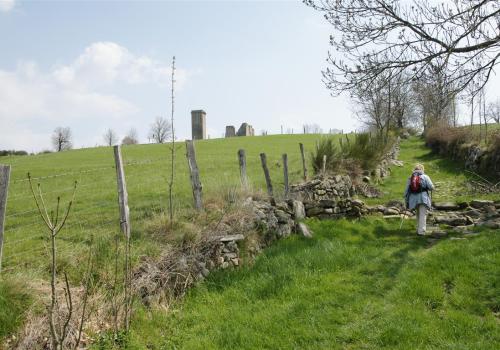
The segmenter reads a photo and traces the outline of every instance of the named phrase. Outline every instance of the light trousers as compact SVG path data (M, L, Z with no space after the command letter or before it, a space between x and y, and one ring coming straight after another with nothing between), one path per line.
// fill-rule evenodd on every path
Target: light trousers
M416 208L417 229L417 234L421 235L425 235L426 231L426 222L427 208L425 204L418 204Z

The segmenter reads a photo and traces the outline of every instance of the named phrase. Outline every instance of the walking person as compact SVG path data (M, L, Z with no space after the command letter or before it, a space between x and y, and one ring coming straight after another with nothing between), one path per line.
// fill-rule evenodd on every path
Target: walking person
M411 210L416 209L417 229L417 235L425 235L426 231L426 222L427 210L431 210L431 198L429 192L433 190L434 186L429 176L424 173L424 166L421 164L416 164L412 174L408 180L407 183L404 196L406 201L407 208Z

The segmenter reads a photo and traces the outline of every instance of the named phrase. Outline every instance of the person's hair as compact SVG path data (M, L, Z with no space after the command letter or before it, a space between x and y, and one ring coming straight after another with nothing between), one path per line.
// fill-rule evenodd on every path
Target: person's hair
M416 163L418 164L415 164L414 169L415 171L420 170L420 171L424 171L424 165L420 163Z

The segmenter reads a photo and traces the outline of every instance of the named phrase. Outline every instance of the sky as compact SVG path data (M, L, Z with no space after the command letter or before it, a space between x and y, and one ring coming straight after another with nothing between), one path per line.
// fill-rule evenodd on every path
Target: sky
M106 129L111 128L122 138L132 126L136 128L141 142L148 142L148 131L156 116L170 117L170 81L172 56L176 56L175 123L178 139L191 138L190 110L203 109L207 114L207 132L211 138L222 137L226 125L252 124L259 135L262 130L279 134L281 128L299 130L303 124L318 123L325 131L331 128L350 130L355 128L347 98L332 98L322 82L321 70L325 68L330 28L321 15L298 1L262 2L192 2L44 1L0 0L0 149L24 149L32 152L51 148L50 135L57 126L71 127L75 147L90 147L104 143L103 138Z
M72 128L74 147L91 147L104 144L103 135L109 127L122 138L132 127L138 131L140 142L147 143L149 127L157 116L170 117L170 81L172 56L176 56L175 115L176 132L179 139L191 138L190 110L204 109L207 114L207 133L211 138L222 137L226 125L239 125L245 121L254 126L257 135L264 129L270 134L293 129L295 133L305 124L317 124L326 131L330 129L353 130L360 127L353 116L352 104L347 97L332 97L322 81L321 71L326 68L331 28L322 15L298 1L197 1L46 1L0 0L0 149L22 149L32 152L51 148L50 138L54 129L59 126Z

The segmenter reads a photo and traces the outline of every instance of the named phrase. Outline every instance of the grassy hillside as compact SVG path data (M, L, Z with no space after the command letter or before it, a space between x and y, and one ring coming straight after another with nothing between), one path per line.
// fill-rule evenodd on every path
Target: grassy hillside
M4 254L4 273L19 272L37 277L45 273L46 267L40 263L41 254L46 254L46 235L30 193L26 176L29 171L36 181L40 182L50 209L54 211L57 196L61 196L64 203L71 197L73 181L78 181L76 201L66 229L61 233L60 252L69 265L78 266L84 257L81 252L92 233L103 250L114 233L119 230L115 172L112 147L96 148L33 156L0 158L0 162L12 165L12 171L7 213ZM299 181L301 171L299 141L310 151L314 146L318 135L288 135L281 136L251 137L200 141L196 143L196 149L204 195L209 198L230 187L239 186L238 149L243 148L247 151L248 175L254 189L265 189L265 183L258 153L265 152L268 156L268 162L277 194L282 192L282 176L281 153L288 153L291 181ZM153 254L158 248L156 242L150 242L142 233L142 221L154 213L166 210L168 193L167 181L170 169L170 154L168 145L138 145L123 147L123 154L132 220L132 231L138 253ZM178 211L190 206L192 201L184 144L179 142L177 149L174 203Z

